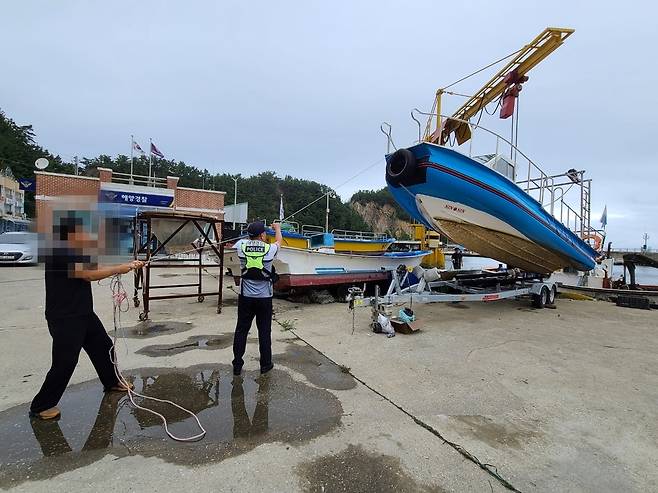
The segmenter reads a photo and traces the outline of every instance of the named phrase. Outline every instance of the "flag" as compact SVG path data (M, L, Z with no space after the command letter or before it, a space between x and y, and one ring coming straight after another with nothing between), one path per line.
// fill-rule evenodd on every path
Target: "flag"
M141 155L145 155L145 153L141 147L137 142L133 140L133 150L141 154Z
M279 216L279 220L282 222L285 216L284 213L283 198L282 200L283 195L281 193L280 201Z
M604 208L603 214L602 215L600 221L603 227L605 227L607 224L607 204Z
M151 148L150 150L151 154L156 156L160 158L164 158L165 157L163 153L152 143L151 144Z

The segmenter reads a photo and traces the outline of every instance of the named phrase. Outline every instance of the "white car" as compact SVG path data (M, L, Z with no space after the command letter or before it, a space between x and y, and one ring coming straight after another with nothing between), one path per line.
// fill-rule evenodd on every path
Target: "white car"
M38 260L38 249L37 234L26 232L5 232L0 235L0 264L36 264Z

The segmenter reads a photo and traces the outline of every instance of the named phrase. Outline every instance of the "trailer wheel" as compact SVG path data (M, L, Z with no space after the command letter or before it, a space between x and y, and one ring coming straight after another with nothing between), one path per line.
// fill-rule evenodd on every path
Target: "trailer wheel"
M544 307L548 302L549 298L549 290L547 286L542 286L539 294L532 294L532 303L533 307L540 309Z
M555 285L553 285L550 289L549 291L548 304L553 305L555 302L557 294L557 289Z
M141 312L138 317L140 321L144 321L147 320L148 317L146 313L145 312Z
M134 307L137 308L140 306L140 301L138 297L134 297L133 299Z
M201 303L204 301L205 297L203 295L199 295L201 296L198 296L197 300L200 304Z

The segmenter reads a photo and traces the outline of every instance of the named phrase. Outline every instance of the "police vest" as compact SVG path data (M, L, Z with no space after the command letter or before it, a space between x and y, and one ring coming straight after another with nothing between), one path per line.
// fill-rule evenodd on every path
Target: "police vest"
M272 245L259 241L242 242L241 249L245 257L246 261L241 274L243 279L271 281L272 279L272 273L264 268L264 258L268 253Z

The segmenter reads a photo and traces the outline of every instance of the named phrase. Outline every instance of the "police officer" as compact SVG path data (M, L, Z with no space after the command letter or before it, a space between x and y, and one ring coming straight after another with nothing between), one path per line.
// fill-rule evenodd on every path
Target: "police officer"
M260 358L260 370L262 374L267 373L273 368L271 346L272 303L274 275L273 262L281 245L282 239L280 224L276 223L272 226L275 231L275 241L272 245L265 242L266 238L264 222L257 221L249 224L247 230L250 239L241 239L234 245L241 263L241 272L240 293L238 303L238 315L233 346L234 357L233 364L233 375L240 375L244 362L243 357L245 352L248 333L255 317L258 331Z

